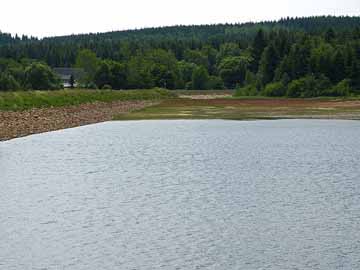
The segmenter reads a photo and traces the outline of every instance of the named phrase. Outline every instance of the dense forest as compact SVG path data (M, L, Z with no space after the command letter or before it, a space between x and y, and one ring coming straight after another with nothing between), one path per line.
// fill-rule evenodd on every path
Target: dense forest
M304 97L327 96L343 96L353 94L360 94L360 17L340 17L324 16L322 17L293 18L257 23L210 25L194 26L179 26L90 34L75 35L40 39L25 36L19 37L0 32L0 90L35 89L55 89L61 87L60 81L51 69L55 67L73 67L82 68L86 73L79 81L84 88L141 89L157 87L172 89L237 89L237 95L254 95Z

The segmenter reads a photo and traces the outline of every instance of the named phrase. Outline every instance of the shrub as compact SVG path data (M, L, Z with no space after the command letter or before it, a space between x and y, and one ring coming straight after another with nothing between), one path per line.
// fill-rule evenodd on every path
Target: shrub
M224 84L221 78L216 76L210 76L209 78L208 87L207 87L208 89L219 90L224 89Z
M185 85L185 89L188 90L193 90L193 85L191 81L189 83L188 81Z
M327 89L331 87L331 84L328 78L323 75L320 75L317 79L314 75L310 75L305 77L304 77L297 80L294 80L288 85L287 96L292 97L301 97L305 98L322 96L326 90Z
M122 89L126 87L127 79L126 69L125 65L119 63L114 61L109 60L105 60L103 61L102 61L99 67L96 71L94 77L94 81L98 87L98 88L105 89L102 87L109 86L112 88L104 88L107 89Z
M318 90L318 96L324 96L324 93L333 86L329 78L322 74L321 75L317 77L316 83L316 87Z
M112 86L108 84L106 84L102 86L102 89L105 90L111 90L112 88Z
M339 82L339 83L328 90L324 92L324 95L329 96L348 96L352 90L351 87L351 82L349 79L345 79Z
M209 80L209 76L208 72L204 67L200 66L200 67L195 68L192 75L192 87L197 90L206 90L208 86Z
M25 84L29 89L38 90L51 90L60 89L61 85L60 80L50 68L50 67L44 64L40 63L34 63L25 69Z
M247 59L243 57L238 57L230 56L232 57L227 57L223 59L220 63L218 68L220 77L222 78L227 88L234 88L239 82L239 84L243 84L246 76L246 72L248 64L248 59Z
M263 93L265 96L274 97L278 97L285 96L286 92L286 88L283 84L282 82L274 82L276 83L271 83L266 85L265 90L264 88Z
M86 87L88 89L98 89L96 84L93 82L91 82L87 84Z
M304 79L300 79L296 80L293 80L289 85L287 91L287 96L295 98L296 97L300 97L302 94L303 89L306 87L306 83L305 83Z
M11 90L18 90L20 89L20 85L19 84L16 80L11 74L3 73L4 74L0 74L0 90L6 91Z
M242 87L238 86L236 89L235 96L241 97L239 96L256 96L258 93L257 88L253 85L249 85Z

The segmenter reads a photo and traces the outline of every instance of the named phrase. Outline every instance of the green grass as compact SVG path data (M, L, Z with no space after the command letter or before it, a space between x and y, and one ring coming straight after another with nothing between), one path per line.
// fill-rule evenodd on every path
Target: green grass
M169 91L161 89L145 90L128 90L124 91L110 90L81 90L75 89L73 90L45 91L33 91L11 92L0 92L0 110L13 111L27 110L33 108L58 107L96 102L98 101L103 102L122 101L145 100L157 100L175 97L175 94Z

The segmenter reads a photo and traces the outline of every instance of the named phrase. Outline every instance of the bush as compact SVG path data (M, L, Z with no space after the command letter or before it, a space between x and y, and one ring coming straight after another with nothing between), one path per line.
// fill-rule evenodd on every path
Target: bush
M246 76L246 72L248 64L248 59L243 57L238 57L230 56L232 57L227 57L223 59L220 63L218 68L220 77L223 79L224 83L227 88L232 88L236 87L236 84L243 84Z
M312 97L316 97L324 95L324 92L331 87L331 84L329 79L323 75L320 75L317 79L314 75L311 75L304 77L297 80L294 80L288 85L287 96L296 98L297 97L307 98Z
M265 96L274 97L278 97L285 96L286 92L286 88L282 82L274 82L276 83L271 83L266 85L265 90L264 88L263 93Z
M16 80L11 74L3 73L4 74L0 74L0 90L4 91L13 90L18 90L20 89L20 85L19 84Z
M344 79L336 85L324 92L324 95L329 96L335 96L333 97L340 96L346 96L350 95L350 92L352 92L351 85L351 81L348 79Z
M101 89L106 90L112 90L112 86L108 84L104 84L106 85L103 85Z
M90 89L98 89L96 84L93 82L91 82L87 84L85 88Z
M306 84L303 79L298 79L300 80L294 80L289 84L287 92L287 96L295 98L296 97L300 97L302 94L303 89L306 87Z
M98 88L102 89L121 89L126 88L127 80L126 68L124 65L117 62L108 60L103 60L105 61L102 61L94 76L94 81L98 87ZM107 88L103 88L106 86ZM112 87L108 88L108 86Z
M242 87L238 86L236 89L235 96L241 97L239 96L256 96L258 93L257 88L253 85L249 85Z
M197 90L207 90L209 81L209 76L208 72L204 67L200 66L200 67L195 68L192 75L192 87Z
M224 84L221 78L216 76L210 76L209 78L208 87L206 88L214 90L219 90L224 89Z
M189 83L188 81L185 85L185 89L188 90L193 90L193 85L191 81Z
M50 68L50 67L44 64L40 63L34 63L25 69L25 84L29 89L38 90L53 90L62 88L60 80Z

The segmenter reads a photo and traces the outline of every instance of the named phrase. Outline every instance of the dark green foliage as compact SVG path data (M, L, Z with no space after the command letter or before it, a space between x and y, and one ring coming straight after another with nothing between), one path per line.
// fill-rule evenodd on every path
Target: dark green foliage
M182 61L178 62L178 68L180 75L180 80L184 83L190 82L192 79L192 75L195 68L197 67L196 64L187 62L185 61Z
M355 89L360 90L360 60L354 61L356 60L354 60L351 65L350 70L350 76L349 76L351 80L352 87Z
M236 89L235 96L241 97L242 96L254 96L258 95L258 93L257 88L253 85L249 85L242 87L238 86Z
M224 89L224 85L223 81L220 77L214 76L210 76L208 80L208 87L206 88L213 90L219 90Z
M336 74L332 74L333 72L333 68L335 68L336 67L332 65L333 61L333 58L335 54L334 48L330 44L326 43L320 43L318 46L312 49L310 57L310 68L313 73L318 74L323 74L329 77L330 79L333 75L334 76L333 80L335 80L335 78Z
M273 44L270 44L264 51L261 58L260 62L259 71L260 76L262 85L265 85L273 81L275 75L275 71L279 61L279 57L277 53Z
M26 88L34 90L51 90L60 89L61 87L60 81L59 79L54 73L47 65L40 63L34 63L25 69L25 82Z
M249 63L247 59L243 57L227 57L221 61L218 68L220 77L223 79L224 83L227 88L234 88L238 84L242 85L244 82L248 65Z
M185 61L190 62L188 63L193 63L200 66L207 68L209 67L209 63L207 55L203 52L198 50L187 50L185 53L185 58L184 56Z
M345 79L343 80L331 88L330 88L326 90L321 94L324 96L331 96L335 97L340 96L348 96L351 92L352 91L351 86L351 82L349 79Z
M94 76L94 80L98 88L103 89L108 89L110 88L108 86L112 87L110 89L121 89L126 88L127 78L127 72L125 66L117 62L112 61L108 60L104 60L106 61L102 61ZM107 88L104 88L104 86L107 86Z
M287 96L290 97L300 97L305 98L321 96L328 92L328 91L331 87L331 83L330 83L329 79L324 76L323 75L318 78L314 76L310 75L296 80L294 80L288 85Z
M304 78L300 79L294 80L288 85L287 96L290 97L296 98L298 97L302 97L302 94L305 88L310 86L309 85L313 83L313 79L309 84L309 79L307 78Z
M217 62L220 63L224 58L234 56L240 56L241 52L239 45L235 43L225 43L220 46L220 49L217 55Z
M108 84L106 84L102 86L101 89L106 90L112 90L112 86Z
M338 49L333 57L333 59L331 67L331 72L330 79L335 83L337 83L346 77L346 61L345 56L342 50Z
M252 63L251 68L253 72L257 72L261 58L262 55L265 48L266 48L267 42L265 38L264 33L262 29L260 29L257 34L253 42L252 47Z
M128 86L130 89L134 89L138 88L140 89L153 88L154 84L153 79L150 72L151 68L151 65L147 62L145 58L141 56L134 56L129 60L128 65Z
M0 89L19 87L23 89L49 89L58 88L59 84L46 64L52 67L77 67L85 71L85 76L76 81L80 86L90 88L109 86L113 89L141 89L157 87L172 89L204 89L239 88L238 92L246 95L253 94L279 95L285 91L278 87L280 82L286 89L291 84L290 96L309 97L329 94L331 89L347 78L350 82L350 94L360 94L354 90L360 90L360 17L343 17L323 16L304 18L288 18L277 21L256 23L191 26L179 26L94 34L47 38L42 40L26 37L12 37L8 34L0 33L0 72L4 74ZM299 85L308 89L300 89Z
M303 44L299 43L295 43L292 47L288 55L284 57L283 62L284 60L285 67L286 65L284 72L288 73L291 79L297 79L302 77L310 73L310 47L308 43Z
M14 77L10 74L4 73L0 73L0 90L5 91L14 90L18 90L20 89L20 85L19 84Z
M335 38L336 36L334 31L331 27L330 30L329 28L327 32L326 30L325 37L325 41L328 42L332 42Z
M192 89L200 90L204 90L208 89L209 75L206 69L202 66L195 68L193 73L192 76Z
M78 52L76 59L75 67L80 68L82 68L85 72L85 77L81 80L86 84L93 81L97 68L98 68L99 60L94 52L88 49L83 49Z
M263 95L271 97L280 97L285 96L286 92L286 88L284 84L281 82L277 82L273 83L267 84L263 92Z
M178 65L178 62L175 57L173 53L160 49L154 49L156 50L147 51L146 53L137 55L131 58L128 64L128 84L130 88L144 88L161 87L171 89L177 88L178 84L185 84L181 80L181 76Z

